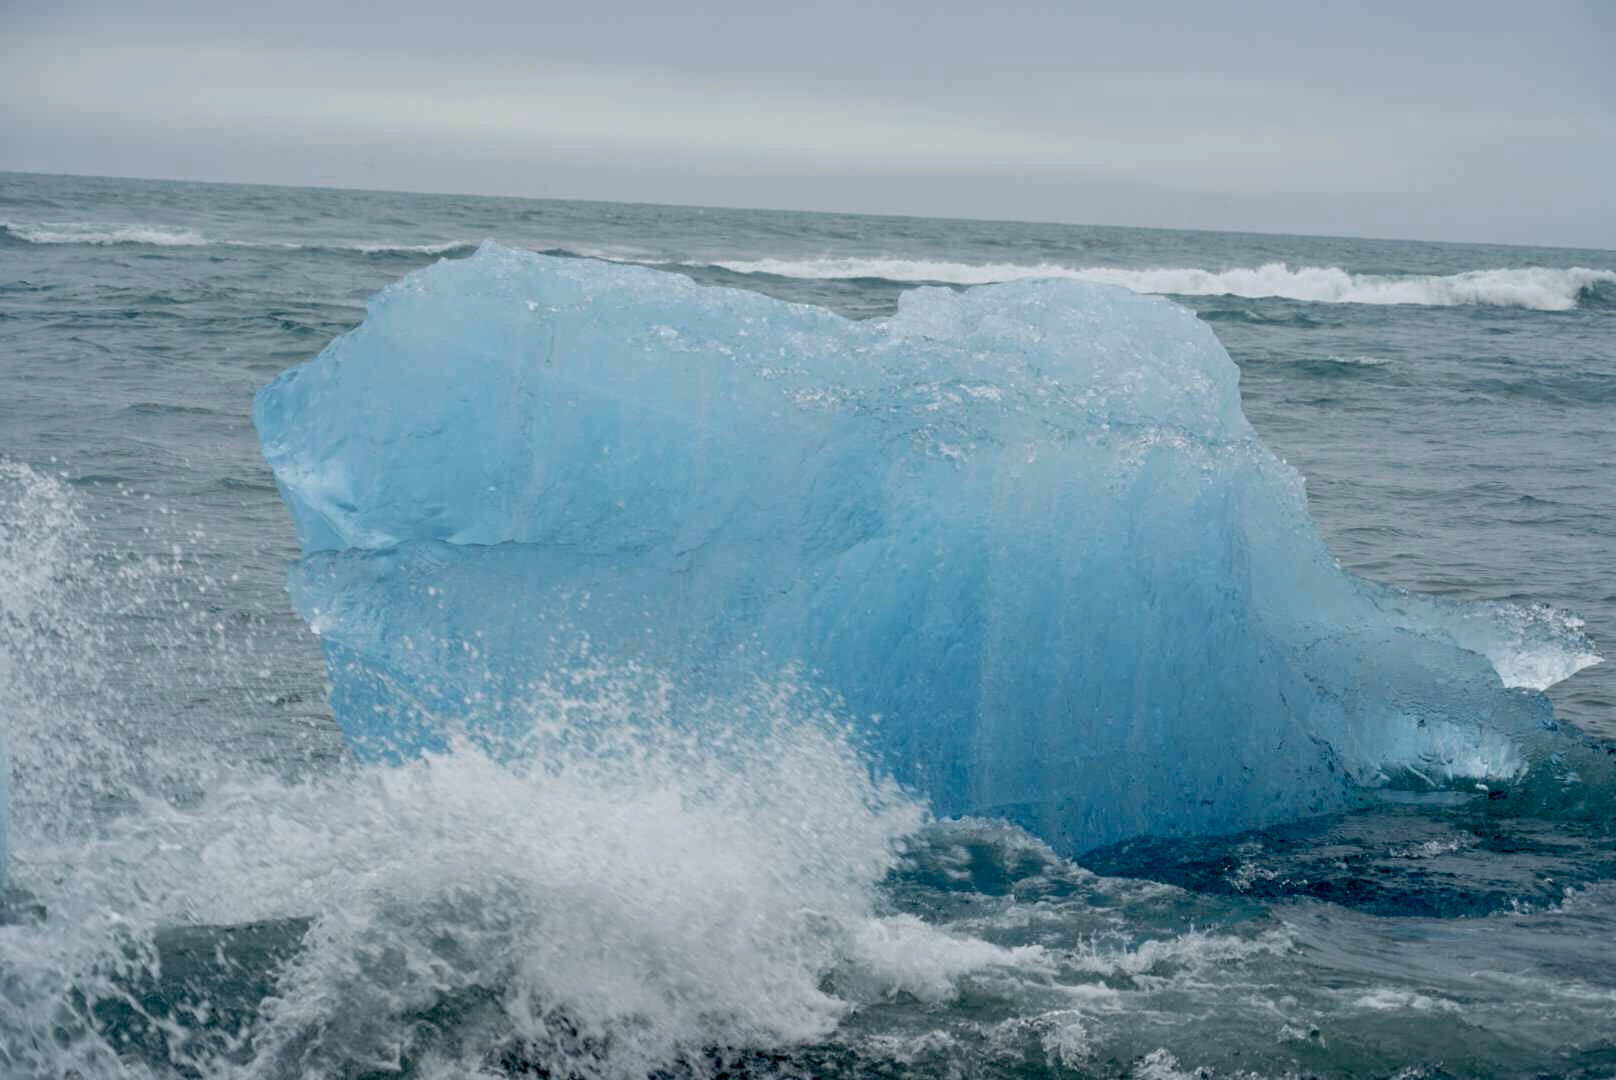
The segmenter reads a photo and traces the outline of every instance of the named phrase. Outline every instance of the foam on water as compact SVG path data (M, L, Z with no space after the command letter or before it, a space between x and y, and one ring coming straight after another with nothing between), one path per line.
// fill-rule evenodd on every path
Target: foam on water
M501 1048L576 1076L637 1076L715 1047L771 1047L827 1037L856 1005L895 993L946 1001L970 972L1039 967L1040 952L969 941L880 909L876 889L925 817L923 807L874 775L831 712L792 684L760 685L743 699L710 703L698 730L669 713L669 683L656 673L581 666L531 689L524 736L542 752L513 765L464 742L403 766L369 765L294 782L220 757L203 743L169 744L107 721L119 703L104 677L115 645L95 624L109 613L73 581L90 562L67 487L21 466L5 466L0 554L6 567L0 702L18 762L12 883L27 896L20 915L0 922L0 1068L10 1077L143 1073L129 1047L218 1075L333 1076L392 1066L463 1076ZM163 979L162 941L178 928L280 925L282 968L242 1013L211 1018L207 999L153 1002L147 988ZM165 585L162 568L99 582L133 605ZM192 784L176 790L169 755L185 757Z
M44 245L81 244L99 246L123 244L139 244L167 247L200 246L210 242L195 230L144 224L107 224L91 222L51 222L29 223L0 222L0 230L19 240Z
M1608 1014L1611 998L1571 957L1602 948L1616 905L1608 887L1577 889L1470 924L1388 924L1317 904L1242 914L1172 885L1097 876L1000 820L927 821L924 807L875 776L825 701L796 683L758 684L739 699L709 702L697 724L673 711L677 696L665 674L585 662L533 686L518 706L537 754L501 761L464 737L406 764L348 765L297 780L250 767L202 741L149 739L150 729L111 722L131 705L109 678L140 648L103 622L172 590L174 566L89 547L81 501L59 480L7 465L0 496L7 589L0 710L17 747L14 883L24 896L0 921L0 1074L19 1080L107 1077L283 1080L388 1075L437 1080L541 1074L587 1078L845 1075L1171 1075L1160 1070L1385 1071L1438 1058L1457 1072L1481 1070L1518 1032L1532 1046L1563 1046ZM1420 859L1456 858L1466 845L1426 841ZM150 626L156 635L206 633L194 623ZM1395 959L1385 958L1389 925L1401 935ZM1522 992L1544 1007L1522 1017Z
M38 222L34 223L0 222L0 231L19 241L41 245L87 245L91 246L144 245L163 247L191 247L215 245L239 248L291 251L303 250L356 252L362 254L442 255L473 250L476 244L466 241L412 243L391 241L343 240L298 242L285 240L215 239L193 229L164 225L136 223L62 222Z
M0 448L51 473L0 468L0 736L13 747L13 893L0 901L0 1073L6 1080L439 1078L630 1075L675 1046L662 1077L937 1077L1036 1080L1081 1076L1609 1076L1616 1065L1616 850L1607 807L1590 822L1518 813L1518 786L1381 789L1360 812L1249 833L1090 853L1085 870L1003 820L941 820L905 831L925 811L873 781L839 731L845 714L791 679L746 689L727 712L684 712L677 681L591 657L519 701L557 768L544 773L460 742L418 762L353 766L324 703L318 649L284 599L289 533L242 407L263 380L359 322L356 301L432 254L351 251L358 244L430 245L499 228L521 246L634 260L903 252L944 262L1192 267L1331 266L1444 276L1471 266L1615 265L1602 253L794 215L6 175L0 218L198 231L207 246L33 242L0 230L0 315L14 329ZM1319 517L1347 564L1454 596L1538 596L1583 612L1599 641L1616 638L1604 572L1610 534L1608 328L1616 282L1584 290L1572 317L1501 308L1366 307L1245 300L1200 304L1242 366L1242 399L1258 430L1308 475ZM1507 682L1542 686L1586 654L1574 623L1544 651L1495 610L1475 643ZM693 276L864 315L891 316L899 287L690 270ZM795 782L744 756L750 735L787 760L836 758L809 779L849 793L785 810L748 776ZM916 390L939 424L973 406L1020 404L994 377ZM1560 717L1598 724L1612 702L1608 664L1557 689ZM586 729L632 714L635 738L593 747L560 739L562 714ZM819 874L853 889L821 919L792 907L779 881L816 898ZM938 438L939 461L964 470L982 456L969 438ZM535 1021L533 1002L576 979L580 1002ZM658 793L610 805L600 796L633 774ZM781 1004L737 1000L727 981L782 988ZM756 923L776 918L802 947L802 968ZM689 738L694 720L740 744L711 754ZM725 850L784 861L777 871L727 865ZM1388 357L1385 369L1342 368L1327 355ZM893 857L881 837L895 835L896 861L874 886L860 869ZM692 1003L696 979L713 980L711 1014ZM832 410L848 400L828 390L800 403ZM523 961L529 953L562 965L553 980ZM752 1047L705 1045L751 1029ZM595 934L615 950L583 963ZM552 833L576 866L540 847ZM856 850L810 851L820 837Z
M160 938L167 928L282 921L295 954L251 1017L252 1075L337 1076L387 1066L418 1068L435 1056L473 1070L502 1048L580 1076L637 1076L712 1047L773 1047L827 1037L857 1003L900 992L942 1002L969 972L1038 963L1037 952L957 939L907 917L878 915L873 891L894 860L893 847L920 820L917 807L868 786L864 766L813 723L783 720L777 731L728 764L661 730L604 767L590 754L551 758L543 769L512 769L470 747L398 768L373 766L302 786L242 777L181 808L155 798L67 846L21 845L18 877L49 917L0 931L0 965L13 976L0 1035L10 1076L57 1075L68 1064L104 1076L135 1018L116 1026L104 1017L130 1002L145 971L158 972ZM153 1017L177 1058L221 1075L205 1015ZM56 1044L69 987L86 997L66 1048Z
M476 245L468 242L454 241L415 244L399 242L334 241L320 242L262 241L248 240L224 240L215 242L228 247L256 249L348 253L371 255L446 255L471 252Z
M853 279L876 278L904 282L970 285L1032 279L1061 278L1117 285L1139 292L1191 296L1228 295L1249 298L1284 298L1321 303L1404 304L1432 306L1487 305L1553 311L1574 309L1582 292L1600 284L1616 283L1616 272L1598 269L1537 267L1482 269L1447 275L1387 275L1354 273L1335 267L1292 267L1278 261L1257 267L1232 269L1075 267L1057 263L1023 264L971 264L938 260L879 257L874 258L760 259L719 261L714 264L737 273L813 279Z
M977 263L896 255L890 256L685 260L686 267L714 267L740 274L829 281L885 280L890 282L971 285L1054 278L1118 285L1139 292L1168 295L1290 299L1307 302L1388 305L1513 307L1544 311L1573 310L1597 291L1616 287L1616 270L1535 266L1476 269L1447 275L1359 273L1332 266L1292 266L1283 262L1212 270L1192 267L1119 268L1058 263ZM60 222L5 222L0 222L0 232L25 243L48 245L77 244L96 246L131 244L170 247L221 245L228 247L408 255L469 254L477 245L467 240L410 243L392 240L303 240L215 239L191 228L141 223ZM547 253L622 262L662 264L666 256L650 249L566 243L545 247Z
M434 255L439 255L457 252L468 252L476 248L474 243L463 241L450 241L441 243L415 244L360 242L329 246L345 248L367 254L388 253L404 253Z

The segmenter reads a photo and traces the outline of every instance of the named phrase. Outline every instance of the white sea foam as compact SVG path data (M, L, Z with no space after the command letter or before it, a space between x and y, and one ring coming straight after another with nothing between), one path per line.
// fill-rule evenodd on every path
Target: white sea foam
M99 246L135 244L169 247L202 246L210 242L201 234L189 229L143 224L110 224L79 222L54 222L28 223L0 222L0 228L15 238L31 243L43 245L75 244Z
M1384 358L1361 354L1348 356L1330 355L1320 358L1326 363L1336 364L1349 367L1380 367L1390 365L1393 361Z
M316 245L310 244L304 247L321 247L344 250L351 250L367 254L399 253L404 254L445 254L457 251L473 251L477 243L469 241L450 241L448 242L422 244L353 242Z
M0 712L17 759L12 882L46 913L0 928L0 1072L8 1076L143 1075L124 1055L129 1029L66 1016L70 989L114 1017L143 979L160 977L162 936L174 928L266 922L291 948L249 1033L256 1053L250 1075L346 1076L413 1059L418 1075L474 1076L492 1048L503 1047L556 1073L581 1077L647 1075L714 1046L772 1048L831 1036L850 1011L900 994L938 1003L957 995L963 980L1049 968L1041 948L1004 948L885 911L879 887L926 816L923 806L873 774L831 713L788 678L691 719L670 714L667 680L652 672L584 664L528 693L534 757L499 762L470 742L401 766L350 767L296 781L244 766L236 754L194 739L151 738L163 716L114 723L131 704L111 696L122 649L159 664L162 655L105 628L108 609L140 609L171 580L166 562L100 577L70 487L22 466L0 463ZM162 1021L175 1059L205 1075L238 1075L201 1036L207 1009ZM170 755L182 759L189 782L176 785ZM434 1023L453 1032L430 1046Z
M476 242L463 240L416 244L401 242L344 240L299 242L251 239L213 239L195 230L171 226L134 223L47 222L32 223L0 222L0 229L19 240L40 245L86 245L90 246L139 245L170 247L220 246L251 249L352 251L364 254L386 254L390 253L436 255L475 250Z
M1354 999L1353 1004L1359 1008L1376 1011L1438 1011L1461 1012L1463 1007L1453 1001L1393 987L1376 987L1368 992L1361 994Z
M580 1077L647 1075L711 1046L775 1047L830 1037L851 1010L901 994L946 1002L971 975L1046 969L1041 948L1004 948L879 911L876 888L895 861L896 841L920 824L920 807L870 780L866 766L837 735L810 717L767 714L783 698L769 693L737 709L737 731L693 737L657 720L634 735L573 743L561 731L589 717L617 735L636 729L618 710L637 696L570 685L538 711L566 721L541 764L503 765L469 745L400 767L372 766L298 784L249 775L223 781L184 805L146 795L123 817L68 841L19 837L18 878L50 911L45 922L0 937L0 966L19 976L0 1026L0 1044L37 1048L20 1061L47 1074L106 1075L116 1061L110 1046L86 1032L68 1046L52 1042L64 978L95 1001L121 1001L127 978L159 966L155 944L164 927L312 918L298 953L282 970L253 1030L256 1075L343 1075L444 1052L423 1042L435 1011L466 1047L423 1073L472 1076L491 1047L501 1046L557 1072ZM464 1000L487 1000L489 1007L461 1015ZM207 1073L221 1064L203 1056L192 1063ZM191 1022L177 1019L170 1034L180 1039Z
M1228 295L1246 298L1285 298L1310 302L1442 306L1484 305L1565 311L1577 307L1580 291L1597 284L1616 282L1616 270L1536 267L1475 270L1449 275L1377 275L1352 273L1337 267L1292 267L1278 261L1257 267L1227 269L1074 267L1048 262L1033 264L1000 263L982 264L888 257L863 258L767 259L724 261L714 264L734 272L820 280L876 278L900 282L970 285L1040 278L1064 278L1117 285L1139 292L1178 295Z
M1062 278L1117 285L1139 292L1168 295L1290 299L1308 302L1435 306L1483 305L1553 311L1576 309L1584 289L1616 281L1616 270L1542 267L1482 269L1447 275L1381 275L1352 273L1337 267L1292 267L1282 262L1230 269L1075 267L1057 263L977 263L881 256L877 257L771 258L685 262L689 266L714 266L735 272L812 280L880 279L902 283L972 285L1045 278ZM129 244L173 247L217 245L246 248L438 255L475 250L476 242L465 240L425 243L350 240L293 242L249 239L214 240L190 228L138 223L42 222L0 222L0 229L21 241L44 245L76 244L98 246ZM656 253L641 249L603 249L572 245L561 250L578 256L614 262L660 262Z
M1132 1074L1135 1080L1210 1080L1215 1074L1209 1069L1198 1067L1183 1067L1175 1056L1164 1048L1157 1048L1134 1065Z

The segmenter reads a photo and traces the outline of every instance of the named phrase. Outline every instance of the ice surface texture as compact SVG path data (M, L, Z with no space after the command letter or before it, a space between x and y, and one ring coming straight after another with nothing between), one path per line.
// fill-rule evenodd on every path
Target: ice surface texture
M1308 515L1301 478L1262 446L1240 409L1237 370L1208 327L1180 306L1108 286L1057 280L907 292L894 318L866 322L642 268L540 256L486 244L472 258L437 263L382 291L363 325L262 391L253 415L305 552L290 576L295 606L323 636L337 718L361 755L417 753L463 727L498 741L520 734L534 683L559 678L582 657L666 673L674 710L698 718L711 703L787 671L839 698L883 769L929 796L937 814L1002 815L1072 852L1134 835L1229 831L1344 806L1361 783L1512 781L1555 767L1542 734L1553 718L1542 694L1508 687L1477 649L1520 632L1499 617L1373 586L1339 570Z

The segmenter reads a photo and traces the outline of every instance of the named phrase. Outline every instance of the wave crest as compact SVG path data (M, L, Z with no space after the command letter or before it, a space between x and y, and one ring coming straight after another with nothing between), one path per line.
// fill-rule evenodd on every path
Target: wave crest
M882 279L897 282L973 285L1035 278L1066 278L1121 286L1137 292L1189 296L1227 295L1248 298L1280 298L1311 302L1437 306L1487 305L1552 311L1575 309L1585 294L1616 285L1616 271L1602 269L1533 267L1475 270L1449 275L1377 275L1352 273L1338 267L1292 267L1282 262L1232 269L1072 267L1054 263L1023 264L1007 263L978 264L916 259L880 257L870 258L767 259L723 261L712 264L735 273L820 280Z
M77 222L44 222L32 224L0 222L0 231L17 240L38 245L76 244L98 246L137 244L169 247L204 246L210 242L199 233L192 230L141 224L108 224Z
M20 242L37 245L86 245L90 246L143 245L165 247L222 246L240 248L294 251L327 251L373 255L406 254L441 255L475 250L475 242L460 240L420 244L358 241L301 242L233 239L214 239L194 230L176 227L135 223L115 224L83 222L55 222L21 223L0 221L0 234Z
M1355 273L1336 266L1292 266L1283 262L1215 270L1187 267L1132 268L1067 266L1059 263L975 263L891 256L865 257L763 258L682 262L670 265L721 269L735 274L822 281L882 281L898 284L975 285L1044 278L1064 278L1121 286L1136 292L1182 296L1224 296L1323 303L1434 306L1490 306L1555 311L1616 305L1616 270L1581 267L1527 267L1480 269L1445 275ZM292 242L248 239L214 239L190 228L138 223L48 222L23 223L0 221L0 237L34 245L146 245L162 247L226 246L238 248L347 253L373 256L470 254L478 244L465 240L422 243L346 240ZM575 245L544 248L543 254L669 266L649 251L610 251Z
M0 893L0 1072L7 1076L370 1075L382 1061L409 1075L480 1075L505 1052L529 1072L597 1080L624 1076L709 1074L703 1054L791 1046L831 1038L847 1015L900 994L937 1004L974 989L976 978L1045 978L1049 962L1039 946L1003 947L890 910L882 890L928 810L874 771L831 702L789 673L693 713L675 708L670 675L596 659L581 645L577 665L503 705L522 717L527 757L497 762L469 738L410 764L337 767L301 778L242 759L230 743L194 738L159 695L128 694L122 684L130 666L158 666L175 644L206 642L227 666L210 685L238 686L262 655L204 617L152 627L164 597L191 596L182 564L104 549L84 528L85 506L66 481L0 460L0 735L13 754L12 887ZM137 609L148 638L136 643L115 621Z

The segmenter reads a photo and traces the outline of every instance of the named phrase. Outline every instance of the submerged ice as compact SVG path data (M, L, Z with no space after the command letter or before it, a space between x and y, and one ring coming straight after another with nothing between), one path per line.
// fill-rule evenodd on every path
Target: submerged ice
M1240 409L1237 370L1208 328L1182 307L1112 287L1062 280L908 292L894 317L866 322L638 267L532 255L488 244L467 260L440 262L382 291L363 325L263 390L253 414L305 554L290 576L294 603L323 638L336 716L361 757L410 756L468 732L507 755L526 754L533 694L585 661L661 672L697 740L704 711L788 672L831 696L881 770L928 796L936 814L1006 817L1070 852L1141 834L1224 832L1346 806L1362 784L1521 784L1578 798L1547 699L1522 683L1593 659L1573 631L1519 609L1457 606L1376 586L1339 569L1308 516L1301 478L1262 446Z

